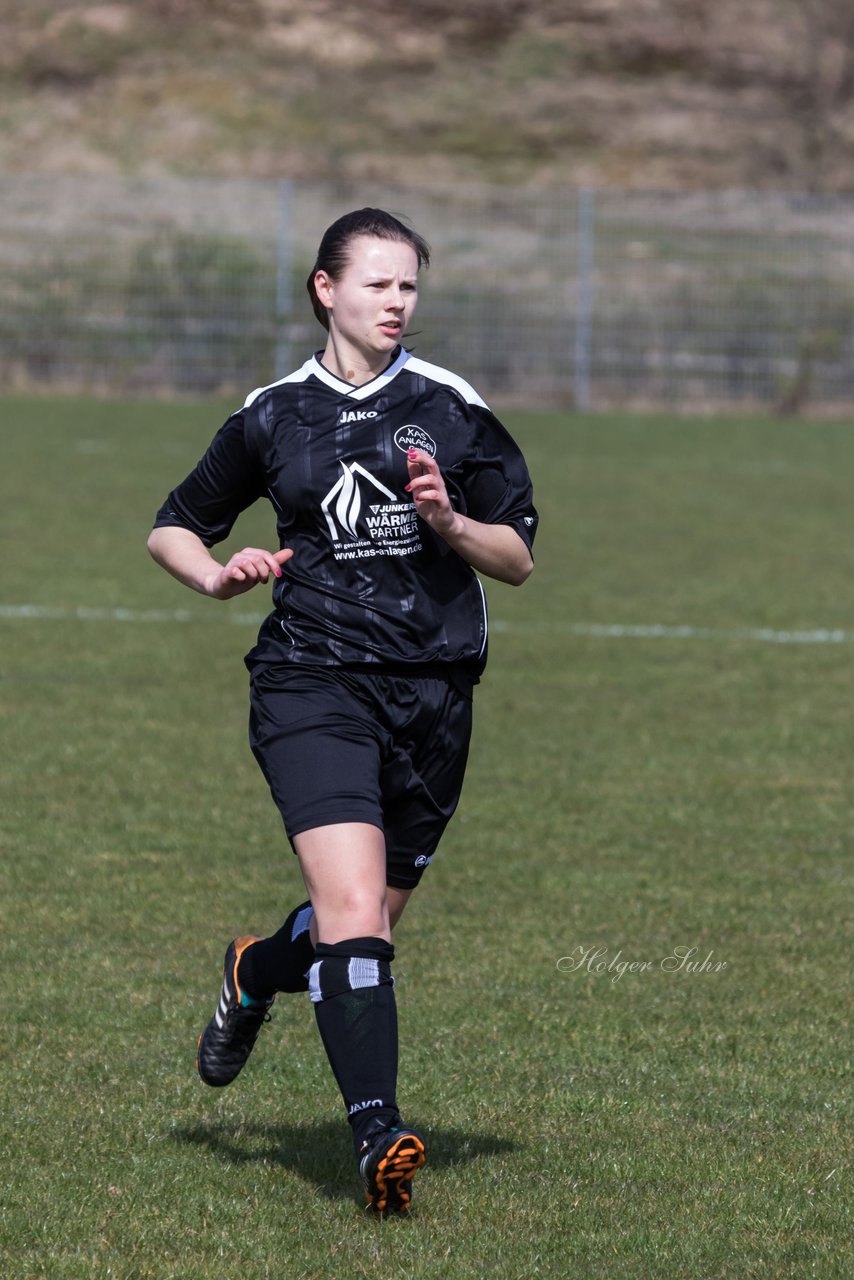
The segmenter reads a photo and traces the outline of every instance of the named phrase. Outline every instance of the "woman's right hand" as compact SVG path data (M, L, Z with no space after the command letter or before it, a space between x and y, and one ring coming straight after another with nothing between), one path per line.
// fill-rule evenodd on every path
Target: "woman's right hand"
M181 582L197 592L223 601L246 592L273 576L281 577L281 566L294 554L290 548L274 552L252 547L245 548L231 556L225 565L216 560L198 536L182 526L162 526L152 530L148 539L148 549L154 560Z
M260 583L267 583L271 574L275 577L281 577L281 567L293 554L292 550L286 548L274 553L263 549L249 547L233 554L224 566L219 567L206 584L206 593L217 599L225 600L249 591Z

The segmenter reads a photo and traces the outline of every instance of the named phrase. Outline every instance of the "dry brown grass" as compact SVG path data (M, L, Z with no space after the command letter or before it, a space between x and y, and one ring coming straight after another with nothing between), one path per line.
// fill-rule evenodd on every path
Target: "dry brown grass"
M92 4L64 0L0 1L0 169L196 173L318 177L333 174L429 184L459 177L568 186L584 183L644 187L766 187L850 189L854 175L854 22L834 0L759 0L747 7L738 0L564 0L424 0L417 6L374 0L343 6L328 0L146 0Z

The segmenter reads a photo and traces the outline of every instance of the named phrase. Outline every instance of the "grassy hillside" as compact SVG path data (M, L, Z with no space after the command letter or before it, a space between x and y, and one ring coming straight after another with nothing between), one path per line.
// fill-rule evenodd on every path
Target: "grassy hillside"
M833 0L755 0L749 7L737 0L495 0L424 0L416 6L373 0L341 5L329 0L151 0L94 4L70 0L0 0L0 171L167 172L309 177L358 174L427 185L461 178L573 186L581 183L652 187L743 186L850 189L854 181L854 10Z

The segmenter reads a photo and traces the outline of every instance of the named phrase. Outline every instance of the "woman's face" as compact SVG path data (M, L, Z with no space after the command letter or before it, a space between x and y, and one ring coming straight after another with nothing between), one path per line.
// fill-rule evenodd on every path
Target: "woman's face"
M415 250L406 242L359 236L350 241L348 265L335 281L323 270L315 275L315 287L321 303L328 309L330 336L344 341L369 360L374 356L392 351L399 342L411 319L417 303L418 261Z

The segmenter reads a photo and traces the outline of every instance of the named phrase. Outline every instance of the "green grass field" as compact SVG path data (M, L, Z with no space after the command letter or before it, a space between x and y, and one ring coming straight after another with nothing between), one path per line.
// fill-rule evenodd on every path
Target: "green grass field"
M3 766L0 814L5 1015L0 1093L0 1270L5 1277L310 1280L567 1277L624 1280L850 1276L850 912L854 674L854 428L851 424L507 415L532 464L542 516L535 575L522 591L492 585L492 660L478 695L476 738L463 806L395 938L402 1050L400 1099L431 1145L410 1219L378 1223L363 1215L343 1110L320 1047L307 997L282 997L246 1072L230 1090L207 1091L194 1074L195 1039L214 1007L224 946L237 931L273 929L300 893L297 869L245 740L246 692L242 658L266 603L259 593L224 606L190 594L152 565L143 545L155 508L201 453L226 406L2 399L3 568L1 593ZM234 544L268 538L268 514L250 512Z

